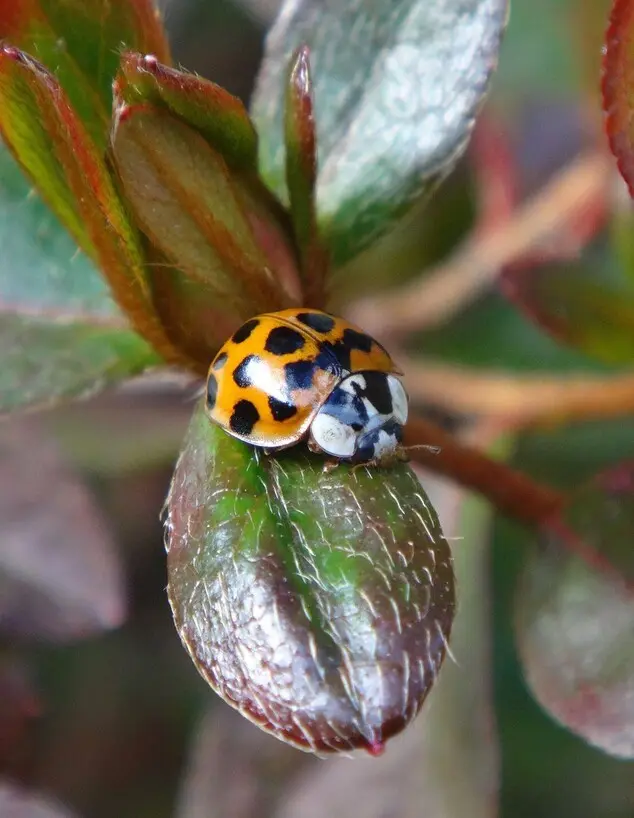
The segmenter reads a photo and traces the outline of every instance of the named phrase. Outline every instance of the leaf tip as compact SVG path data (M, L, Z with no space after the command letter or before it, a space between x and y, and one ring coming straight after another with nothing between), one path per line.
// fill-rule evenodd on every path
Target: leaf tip
M161 68L161 64L157 56L152 53L142 54L136 51L127 50L121 53L120 66L123 75L127 81L133 84L138 78L140 74L149 74L156 77L160 72Z
M290 80L292 88L300 95L309 97L312 93L312 83L310 67L310 49L306 44L302 44L295 52L291 61Z
M378 738L374 738L368 742L365 749L372 757L378 757L384 754L385 748L385 744L382 740Z
M632 27L634 23L634 4L629 0L615 0L610 15L602 53L601 93L605 118L604 124L610 150L616 159L618 169L627 185L630 194L634 199L634 149L630 121L630 110L628 90L634 70L631 54Z
M3 42L0 46L0 55L4 56L10 59L18 61L21 59L22 54L19 49Z

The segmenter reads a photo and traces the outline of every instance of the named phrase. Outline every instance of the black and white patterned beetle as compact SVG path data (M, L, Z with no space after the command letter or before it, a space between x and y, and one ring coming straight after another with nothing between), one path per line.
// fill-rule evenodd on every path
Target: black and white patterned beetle
M383 461L395 454L402 440L402 431L408 415L408 400L406 392L399 379L388 373L372 371L354 373L341 381L322 406L310 426L309 447L337 458L362 463Z

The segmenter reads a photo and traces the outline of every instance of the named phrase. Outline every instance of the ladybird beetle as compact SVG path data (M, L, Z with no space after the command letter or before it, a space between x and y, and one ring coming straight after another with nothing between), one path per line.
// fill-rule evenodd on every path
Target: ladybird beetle
M245 322L224 345L211 364L207 381L206 407L209 417L231 435L252 445L270 450L285 449L307 438L310 450L324 453L336 460L364 463L388 461L398 451L408 411L408 397L397 375L401 374L387 352L378 342L345 320L315 309L287 309L278 312L259 315Z

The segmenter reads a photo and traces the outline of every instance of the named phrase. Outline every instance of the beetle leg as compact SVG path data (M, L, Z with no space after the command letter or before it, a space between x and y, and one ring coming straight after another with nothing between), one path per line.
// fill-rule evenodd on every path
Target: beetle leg
M309 450L310 451L315 454L319 454L322 451L312 438L308 438L306 442Z

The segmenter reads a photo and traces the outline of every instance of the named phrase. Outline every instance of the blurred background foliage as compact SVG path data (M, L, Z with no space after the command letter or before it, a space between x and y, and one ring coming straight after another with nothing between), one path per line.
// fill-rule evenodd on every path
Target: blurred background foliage
M304 815L302 797L320 780L324 789L343 785L336 771L327 785L328 767L341 762L311 759L265 736L224 705L196 674L174 631L165 591L165 564L159 516L175 459L193 404L192 389L169 381L149 386L137 385L47 413L21 423L23 439L40 463L39 445L60 447L46 457L66 459L89 489L85 496L71 471L44 476L21 506L23 528L35 543L23 565L9 559L0 568L0 591L12 581L14 600L0 609L0 619L22 618L15 578L42 592L42 608L29 612L32 634L22 620L19 637L0 642L0 766L11 777L52 795L78 814L95 818L187 818ZM561 728L540 710L523 683L513 638L513 593L529 533L481 508L477 528L453 526L467 548L476 530L492 547L486 559L492 570L493 678L484 680L493 687L501 764L501 817L631 818L634 814L634 763L611 759ZM519 200L534 192L600 135L599 79L601 44L609 7L605 0L513 0L511 19L484 118L487 129L509 150ZM487 289L445 325L419 332L411 343L412 358L508 373L607 372L615 368L555 342L516 310L495 288ZM410 278L443 258L473 226L483 195L481 180L489 170L473 147L432 200L370 254L355 260L339 277L337 299L353 302L362 279L378 289ZM175 59L248 101L262 53L264 33L276 12L277 0L170 0L162 5ZM531 474L561 487L571 486L634 447L634 423L618 419L534 429L509 437L510 460ZM38 519L54 485L68 501L66 522L77 530L55 565L63 576L83 553L79 577L83 591L64 624L56 621L53 569L38 537L59 521ZM7 493L15 479L15 455L3 442L0 485ZM58 629L91 637L68 645L56 644ZM407 815L417 815L416 791L403 785L412 800ZM607 253L598 246L595 263L608 267ZM363 810L364 818L402 814ZM399 766L392 771L391 787L399 789ZM75 526L83 511L88 518L85 531ZM355 762L362 782L364 765L384 762ZM16 434L11 420L2 434ZM470 419L460 411L450 422ZM354 804L355 793L338 803ZM434 408L446 420L445 406Z

